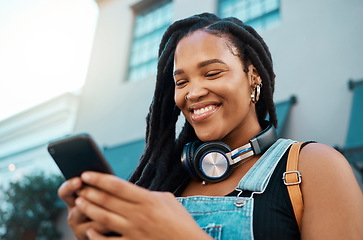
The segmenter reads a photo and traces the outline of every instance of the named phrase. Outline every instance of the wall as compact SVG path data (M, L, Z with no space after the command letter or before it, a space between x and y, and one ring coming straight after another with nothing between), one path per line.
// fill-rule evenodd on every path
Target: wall
M126 80L128 64L129 49L132 41L133 19L134 17L132 7L141 1L133 0L122 1L114 0L105 0L103 1L97 1L99 8L99 19L95 36L93 51L90 62L88 75L81 99L80 109L75 128L75 132L86 131L92 135L100 145L106 145L111 146L144 138L146 124L145 120L152 97L155 83L155 74L132 83ZM175 20L193 14L204 11L212 11L216 9L216 0L211 1L200 0L194 1L190 0L184 1L174 1L174 10ZM183 6L194 6L190 8L183 8Z
M299 141L314 140L333 146L343 146L346 138L352 95L347 86L348 78L358 79L363 77L360 59L363 51L363 45L359 43L363 35L363 29L357 26L363 19L363 2L356 0L325 0L315 1L281 0L281 23L277 26L261 33L271 50L277 75L275 97L276 101L285 100L293 94L297 96L298 102L292 109L282 135ZM132 39L133 15L132 6L141 1L98 0L100 10L99 18L87 80L81 99L81 103L75 131L86 131L91 133L101 145L114 145L143 138L145 130L145 118L152 98L155 80L153 76L133 82L126 82L128 54ZM207 11L215 12L217 8L217 0L210 1L174 0L174 20L196 13Z
M292 111L285 132L287 136L299 140L315 140L333 146L344 146L350 114L352 94L348 89L347 83L349 78L360 79L363 75L363 71L361 66L363 47L360 43L363 36L363 29L357 26L363 19L363 2L355 0L343 1L338 0L304 1L289 0L281 2L282 10L282 20L280 26L262 34L270 48L274 59L276 74L276 90L275 99L284 99L292 93L298 97L298 102Z
M0 121L0 184L5 184L11 180L15 180L20 178L25 174L29 174L33 172L40 171L47 173L60 173L47 151L47 143L52 139L58 138L68 134L73 131L78 105L78 98L75 94L69 93L65 93L49 101L27 110L4 120ZM11 163L15 165L15 171L10 171L8 167Z

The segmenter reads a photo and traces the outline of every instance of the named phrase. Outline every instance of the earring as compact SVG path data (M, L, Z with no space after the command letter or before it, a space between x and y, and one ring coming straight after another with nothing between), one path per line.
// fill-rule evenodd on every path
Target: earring
M261 84L256 84L256 86L252 89L251 98L252 103L256 104L258 102L260 95L260 90L262 86L262 82Z

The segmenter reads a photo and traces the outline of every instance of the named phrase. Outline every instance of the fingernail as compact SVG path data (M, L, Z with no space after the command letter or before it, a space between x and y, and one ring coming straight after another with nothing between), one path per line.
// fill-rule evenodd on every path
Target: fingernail
M75 204L77 205L81 205L83 201L82 199L78 197L78 198L75 199Z
M86 172L81 175L82 180L87 181L91 179L91 174Z
M86 229L86 234L88 238L92 238L93 232L92 234L92 229L88 229L87 231Z
M79 180L78 182L77 178L75 178L71 180L72 182L70 183L74 186L78 186L79 184Z

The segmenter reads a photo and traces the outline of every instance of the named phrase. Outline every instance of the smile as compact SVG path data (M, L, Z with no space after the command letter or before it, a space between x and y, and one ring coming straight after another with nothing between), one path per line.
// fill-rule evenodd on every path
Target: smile
M200 109L194 109L193 114L198 115L204 114L205 113L209 111L211 111L217 108L215 105L211 105Z
M219 105L218 105L212 104L214 105L208 105L203 107L197 108L192 109L191 112L191 119L195 122L202 121L208 118L212 115L219 109Z

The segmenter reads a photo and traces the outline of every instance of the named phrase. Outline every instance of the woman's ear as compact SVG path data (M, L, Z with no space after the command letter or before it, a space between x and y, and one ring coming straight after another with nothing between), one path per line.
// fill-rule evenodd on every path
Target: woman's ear
M260 85L262 82L262 81L258 72L256 68L251 64L248 67L248 75L250 83L250 84L252 87L256 86L256 84Z

